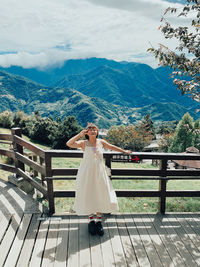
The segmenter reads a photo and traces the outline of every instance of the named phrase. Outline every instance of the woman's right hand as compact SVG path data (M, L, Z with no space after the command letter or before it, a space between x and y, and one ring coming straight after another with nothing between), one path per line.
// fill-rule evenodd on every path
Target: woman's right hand
M85 129L83 130L79 133L80 137L82 137L86 135L88 131L88 130Z

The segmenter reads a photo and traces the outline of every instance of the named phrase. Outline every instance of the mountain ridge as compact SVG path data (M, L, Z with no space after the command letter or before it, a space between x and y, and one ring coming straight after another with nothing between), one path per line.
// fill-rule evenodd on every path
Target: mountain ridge
M129 107L145 106L154 102L171 102L171 99L175 99L173 102L177 102L188 107L194 102L186 96L183 96L178 92L173 84L172 80L163 81L154 69L147 65L143 64L133 66L131 64L126 66L122 69L114 69L108 66L101 66L84 74L66 76L55 84L56 86L73 88L89 96L94 97L94 96L99 97L109 102L120 105L126 105Z
M78 70L76 74L68 75L61 75L59 80L54 79L55 86L47 86L41 83L40 84L25 77L8 73L4 70L0 72L0 112L6 109L14 111L21 110L29 114L38 109L42 116L52 115L54 118L58 116L62 117L70 115L74 115L81 124L85 125L87 121L92 121L98 123L100 127L108 127L114 124L129 123L135 123L140 120L149 110L154 121L161 121L180 120L184 113L188 111L194 119L199 118L195 112L196 103L187 97L180 95L169 78L170 69L153 69L147 65L139 63L133 63L125 62L121 63L104 59L98 61L98 59L91 59L86 61L82 60ZM75 67L79 62L71 62L75 71ZM51 73L58 71L64 73L64 70L55 70ZM68 73L73 71L71 69Z

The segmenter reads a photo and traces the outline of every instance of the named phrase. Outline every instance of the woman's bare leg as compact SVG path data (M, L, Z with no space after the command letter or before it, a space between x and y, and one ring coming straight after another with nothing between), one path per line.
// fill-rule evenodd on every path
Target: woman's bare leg
M102 221L102 213L98 212L97 213L97 221Z

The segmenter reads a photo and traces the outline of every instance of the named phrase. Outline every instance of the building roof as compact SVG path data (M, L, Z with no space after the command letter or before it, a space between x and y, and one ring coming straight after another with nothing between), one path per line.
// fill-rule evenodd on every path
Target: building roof
M159 146L157 142L157 140L153 140L155 141L152 141L149 145L144 148L145 151L147 151L150 150L148 151L156 150L160 147Z
M186 152L189 153L199 153L199 150L193 146L186 148Z
M173 160L173 162L181 166L187 167L189 168L193 168L200 169L200 160ZM187 149L186 147L186 152L182 152L185 153L192 153L196 154L200 152L199 151L197 148L193 147L188 147Z

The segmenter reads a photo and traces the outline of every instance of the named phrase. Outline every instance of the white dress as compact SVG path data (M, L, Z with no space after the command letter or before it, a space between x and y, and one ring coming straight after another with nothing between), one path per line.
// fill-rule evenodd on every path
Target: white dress
M100 139L97 139L96 147L91 146L88 140L85 141L85 150L83 155L83 159L81 163L77 174L76 183L76 194L73 209L78 215L89 215L98 212L104 213L108 213L113 212L119 209L116 194L109 177L107 171L104 161L103 156L103 148Z

